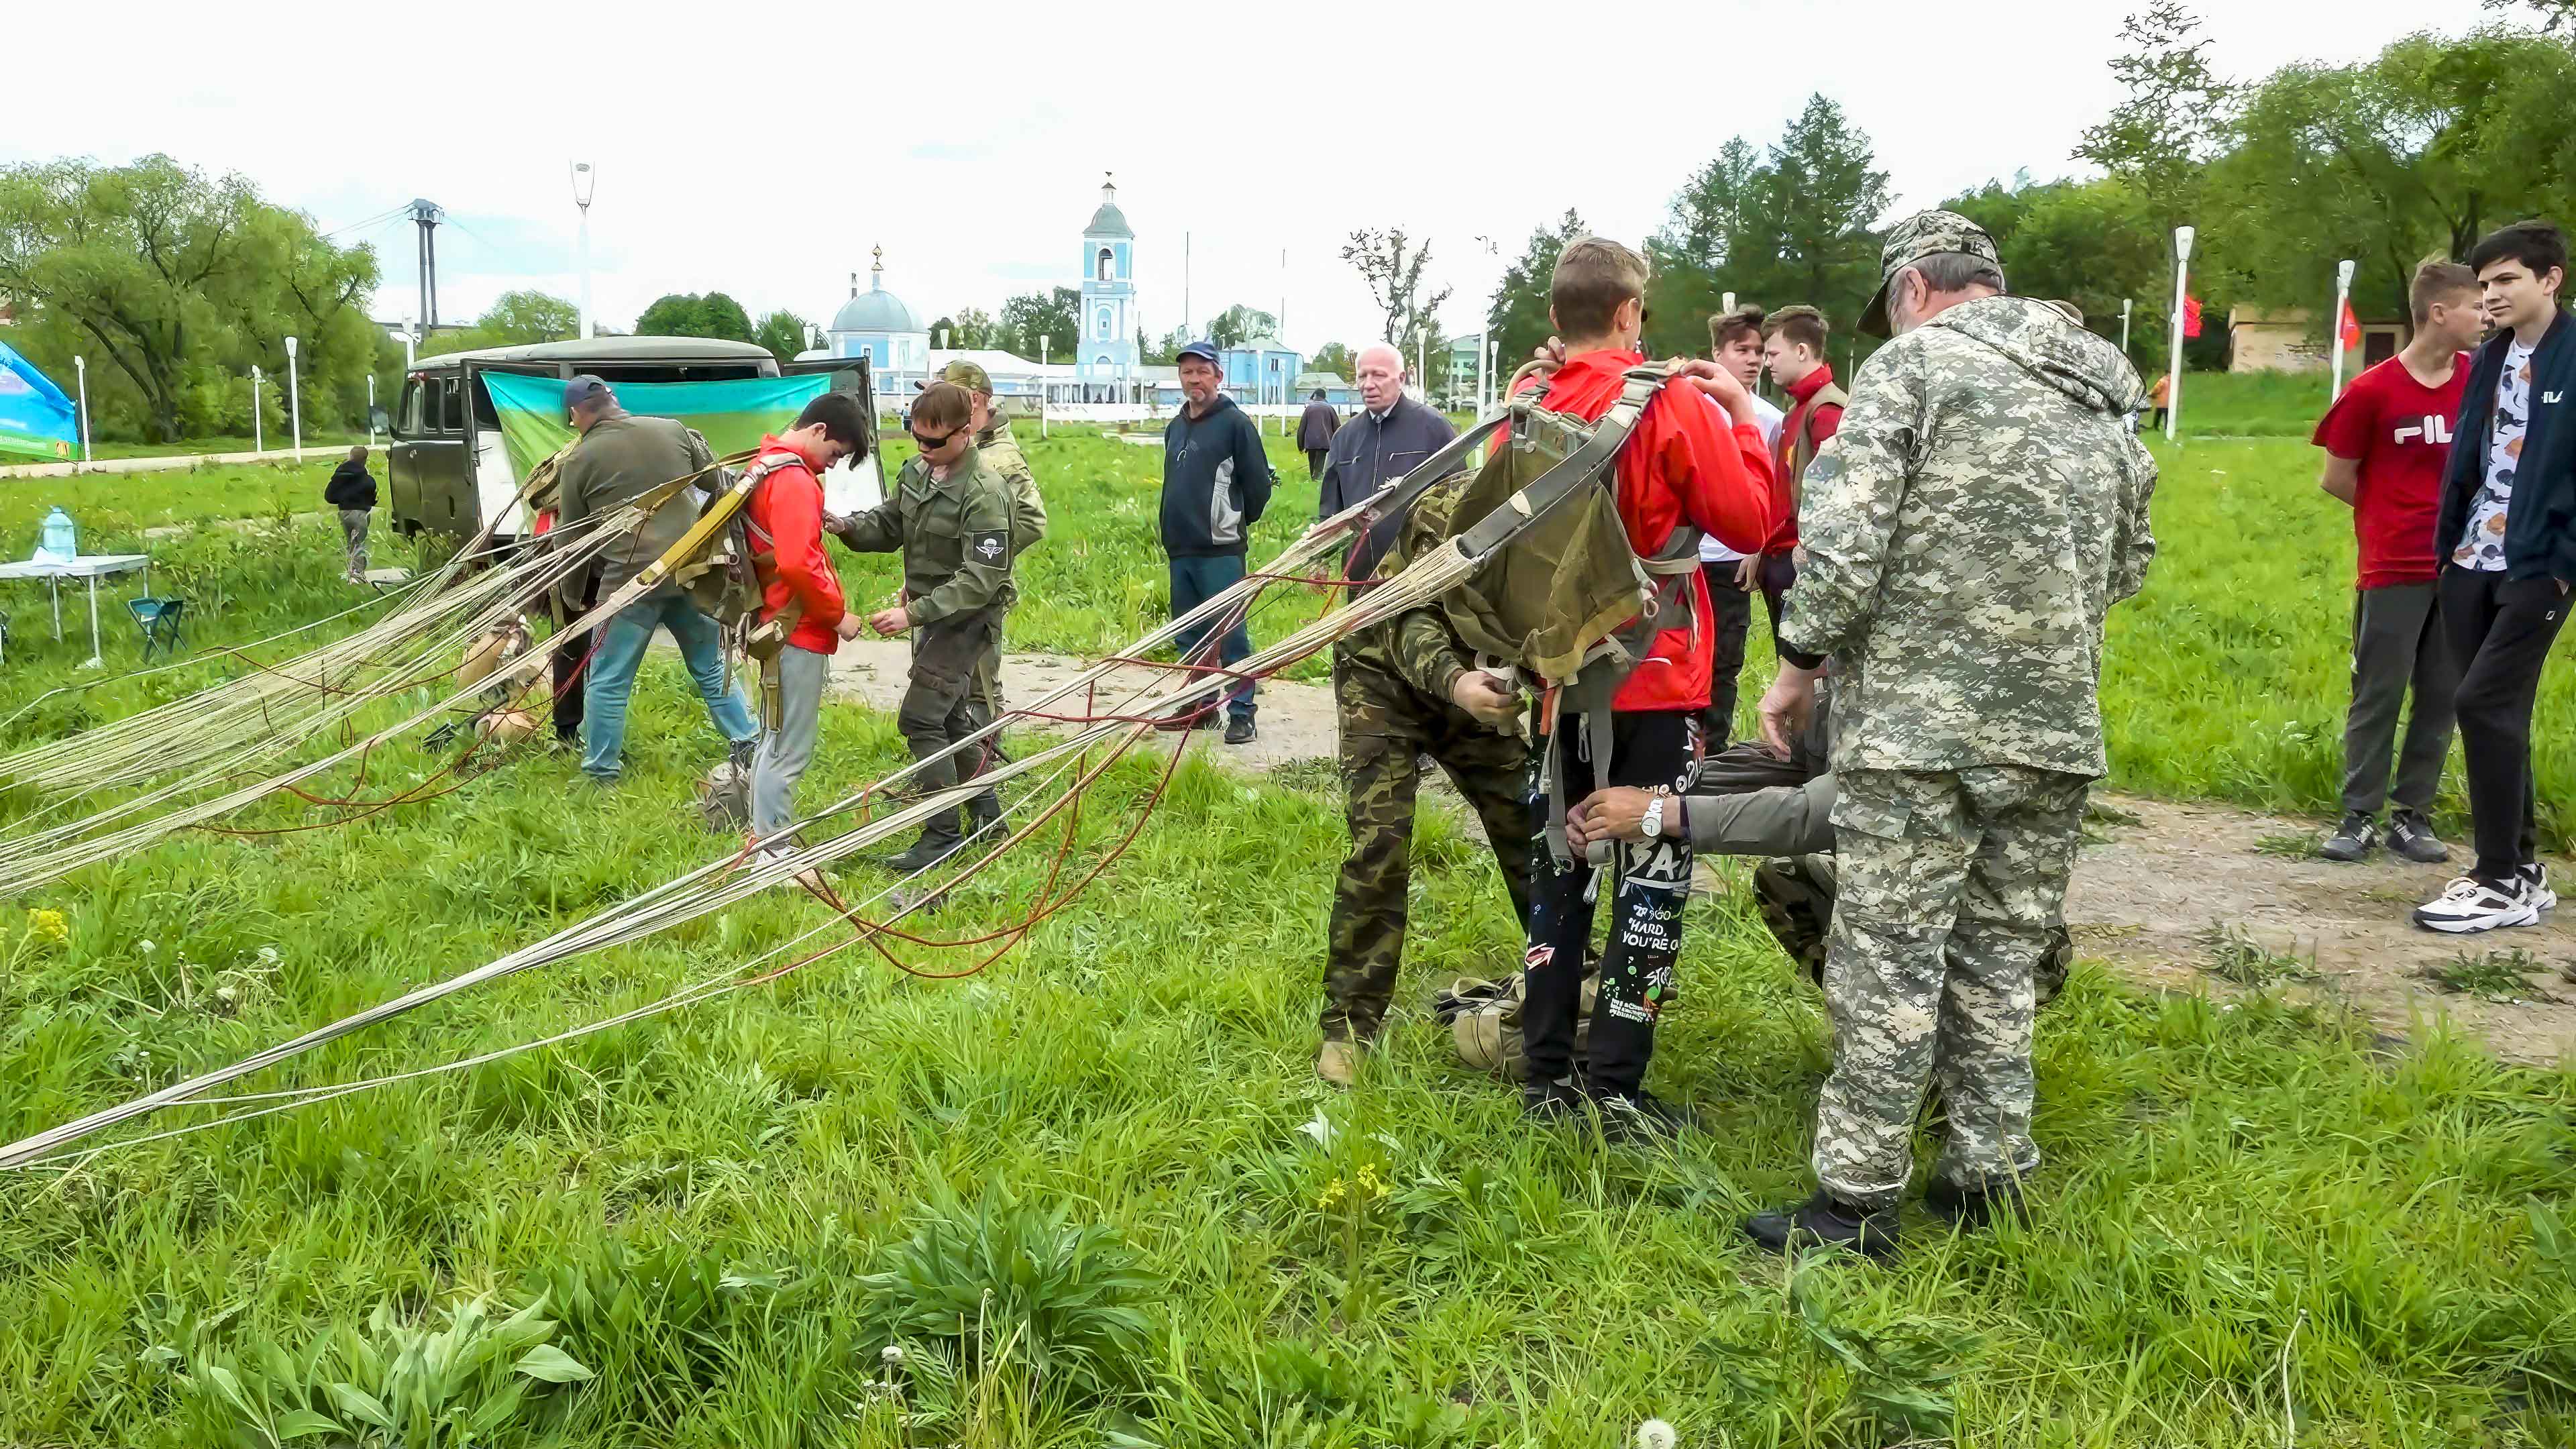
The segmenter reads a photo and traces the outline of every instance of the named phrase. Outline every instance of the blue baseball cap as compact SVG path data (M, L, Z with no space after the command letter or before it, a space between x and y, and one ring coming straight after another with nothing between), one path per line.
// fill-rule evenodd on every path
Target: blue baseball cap
M594 375L583 374L574 376L566 382L564 389L564 407L568 412L578 407L591 397L612 395L612 390L604 380Z
M1197 357L1221 368L1222 359L1216 344L1209 340L1197 340L1186 344L1177 351L1176 360Z

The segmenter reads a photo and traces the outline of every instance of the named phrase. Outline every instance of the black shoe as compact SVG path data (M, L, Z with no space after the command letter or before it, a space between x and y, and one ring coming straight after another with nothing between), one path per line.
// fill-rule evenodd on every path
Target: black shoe
M966 806L969 823L968 833L970 838L979 838L1008 833L1007 818L997 797L991 793L972 798Z
M736 769L747 776L752 770L761 739L756 736L749 740L733 742L729 745L729 759Z
M1582 1093L1566 1081L1540 1079L1523 1083L1521 1094L1524 1115L1535 1120L1552 1123L1579 1121L1587 1100Z
M884 861L886 868L899 874L910 875L932 868L958 851L965 842L957 832L952 820L932 823L910 848Z
M2387 837L2388 847L2397 855L2417 863L2444 863L2450 858L2447 846L2436 836L2427 820L2417 812L2400 810L2393 815Z
M2327 860L2347 863L2361 861L2378 846L2378 834L2374 817L2357 812L2347 814L2340 826L2319 848L2319 854Z
M1629 1145L1654 1145L1668 1142L1697 1125L1696 1118L1687 1108L1666 1102L1641 1089L1633 1093L1606 1092L1592 1095L1589 1100L1600 1116L1603 1135L1608 1140Z
M1806 1203L1751 1217L1743 1224L1748 1236L1769 1252L1785 1254L1821 1247L1848 1249L1882 1262L1895 1256L1897 1249L1897 1215L1892 1211L1868 1212L1839 1203L1821 1188Z
M1931 1212L1962 1229L1971 1230L1985 1228L1997 1215L2020 1221L2026 1219L2026 1204L2020 1184L2009 1182L1989 1186L1965 1187L1936 1180L1926 1189L1925 1204Z
M1228 723L1223 739L1224 743L1230 745L1242 745L1254 742L1257 738L1257 732L1253 719L1247 716L1237 716Z

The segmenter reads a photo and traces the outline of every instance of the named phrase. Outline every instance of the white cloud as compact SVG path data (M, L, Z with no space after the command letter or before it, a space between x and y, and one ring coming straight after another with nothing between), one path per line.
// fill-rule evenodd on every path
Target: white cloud
M1400 224L1435 241L1434 277L1456 288L1446 325L1471 331L1496 278L1530 232L1572 206L1599 229L1635 240L1658 225L1673 189L1732 134L1767 142L1816 89L1835 97L1870 134L1907 210L2023 167L2042 177L2069 172L2076 136L2117 98L2106 67L2126 0L2002 0L1957 23L1917 6L1859 0L1834 8L1724 3L1623 10L1452 4L1333 10L994 5L968 10L780 2L726 11L656 2L576 12L459 0L430 9L279 2L250 14L153 0L113 7L39 6L12 18L14 51L51 59L15 70L1 160L84 154L117 161L159 149L212 171L235 170L334 228L428 196L457 218L440 236L442 316L462 321L510 286L576 290L569 160L595 161L594 285L600 317L621 326L663 292L726 289L756 315L779 306L824 321L881 243L891 286L928 318L1078 275L1078 233L1109 170L1136 231L1142 320L1159 333L1182 317L1184 231L1189 233L1191 312L1203 320L1234 301L1287 310L1289 340L1305 347L1375 335L1375 308L1336 250L1351 227ZM2425 22L2420 3L2345 0L2325 26L2312 6L2207 6L2221 70L2255 76L2293 59L2354 60ZM367 227L386 269L379 316L411 307L414 246L407 226Z

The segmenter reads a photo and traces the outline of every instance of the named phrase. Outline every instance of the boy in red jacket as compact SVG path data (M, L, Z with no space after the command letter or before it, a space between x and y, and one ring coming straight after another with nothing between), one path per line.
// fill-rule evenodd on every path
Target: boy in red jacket
M809 402L787 434L764 437L757 464L771 469L746 500L745 515L755 569L764 591L761 621L765 626L792 608L792 627L776 661L779 684L774 712L755 758L750 789L755 844L765 845L794 820L794 788L812 760L830 658L841 640L857 637L864 621L847 612L836 570L823 548L824 497L817 474L845 458L866 456L872 424L855 395L830 391Z
M1535 843L1522 1027L1528 1060L1524 1108L1538 1117L1563 1117L1591 1102L1601 1112L1605 1131L1627 1139L1669 1132L1681 1119L1643 1090L1657 1012L1669 996L1692 860L1676 798L1647 839L1620 844L1615 912L1590 1029L1587 1063L1574 1061L1575 1027L1592 916L1593 867L1579 857L1561 865L1543 838ZM1769 455L1741 380L1705 361L1660 392L1645 408L1617 461L1616 503L1638 557L1656 558L1684 527L1703 530L1739 552L1757 553L1772 530ZM1688 616L1661 631L1613 697L1612 752L1606 771L1586 753L1579 721L1569 713L1533 753L1532 816L1543 837L1547 814L1535 771L1551 750L1565 800L1578 800L1606 785L1632 785L1672 794L1687 785L1699 751L1697 716L1709 703L1711 603L1695 568L1686 577ZM1542 406L1597 421L1618 400L1627 370L1638 366L1647 262L1621 244L1589 236L1566 245L1552 276L1551 320L1565 338L1565 359L1546 384Z

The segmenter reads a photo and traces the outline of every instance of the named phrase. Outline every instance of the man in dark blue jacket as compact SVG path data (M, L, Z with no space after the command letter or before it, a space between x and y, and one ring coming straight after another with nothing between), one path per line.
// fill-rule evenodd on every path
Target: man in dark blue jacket
M1176 619L1244 578L1248 531L1265 512L1275 482L1256 425L1221 390L1223 378L1218 350L1211 341L1193 341L1181 349L1177 362L1185 407L1165 428L1166 456L1160 506L1161 537L1168 559L1172 611ZM1243 745L1256 739L1254 685L1246 679L1226 691L1226 743ZM1232 667L1251 653L1248 629L1239 614L1219 641L1217 662ZM1203 624L1183 631L1177 641L1183 661L1209 663L1196 657L1209 629ZM1214 727L1214 705L1196 719L1198 727Z
M2568 261L2567 239L2554 225L2525 221L2489 234L2470 253L2493 334L2471 360L2453 438L2435 541L2440 560L2438 607L2462 677L2455 698L2476 846L2473 868L2413 914L2418 925L2451 934L2533 925L2557 903L2537 856L2529 725L2542 669L2570 605L2570 580L2576 580L2576 402L2576 327L2557 304Z
M1319 491L1319 521L1363 501L1454 440L1457 431L1444 415L1404 395L1406 372L1400 353L1389 344L1376 343L1362 349L1355 361L1363 409L1333 435Z

